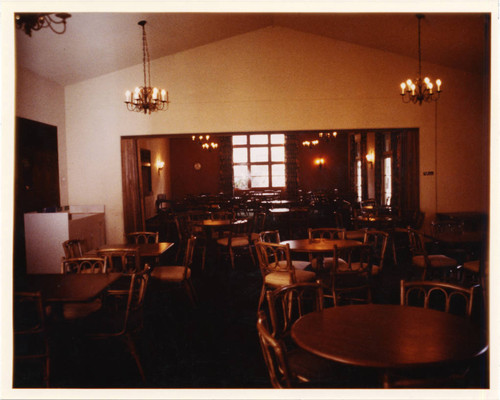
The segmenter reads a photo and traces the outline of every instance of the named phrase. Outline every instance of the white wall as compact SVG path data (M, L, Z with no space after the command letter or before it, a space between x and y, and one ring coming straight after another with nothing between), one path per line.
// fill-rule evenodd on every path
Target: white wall
M278 130L382 128L416 127L420 129L420 171L435 170L435 138L437 133L437 175L421 178L421 208L428 216L437 211L488 210L488 198L485 192L488 148L485 143L482 113L482 77L435 65L423 64L423 71L432 78L442 78L443 94L438 104L415 105L402 103L399 94L399 83L413 75L417 68L417 60L279 27L270 27L153 61L152 66L152 84L168 88L172 102L169 110L149 116L127 111L123 102L125 90L134 88L142 79L142 64L70 86L65 88L69 200L72 204L105 204L108 242L121 241L123 237L120 136L171 133L250 131Z
M60 200L61 205L68 205L68 196L66 152L65 113L65 109L64 88L58 84L54 82L41 77L25 69L18 68L16 72L16 116L48 124L57 127L58 142L59 172Z

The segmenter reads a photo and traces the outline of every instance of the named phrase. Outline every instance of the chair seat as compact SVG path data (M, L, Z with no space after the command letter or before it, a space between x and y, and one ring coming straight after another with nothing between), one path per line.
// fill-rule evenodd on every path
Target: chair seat
M63 306L63 315L64 319L71 320L75 319L84 318L95 312L99 311L102 307L102 303L101 299L96 299L92 302L78 303L65 303Z
M233 237L231 241L231 247L238 247L249 246L249 241L247 236L243 236L239 237ZM217 242L219 245L226 246L227 248L229 239L228 237L225 237L218 239Z
M281 272L272 272L266 275L264 280L264 284L275 287L280 287L292 284L291 278L291 274L288 272ZM316 274L312 271L296 270L295 271L296 282L314 282L316 278Z
M333 257L325 257L323 260L323 268L327 270L331 270L332 269L334 260ZM346 269L348 265L347 262L339 258L339 270Z
M479 260L473 260L475 261L470 261L466 262L463 264L463 268L467 270L475 273L479 273L479 270L480 264Z
M297 377L299 379L306 382L313 381L325 381L334 377L333 370L331 367L332 362L299 348L288 351L287 355L290 368Z
M429 255L428 258L430 262L430 266L433 268L452 268L457 266L457 262L455 259L448 257L444 255ZM423 255L421 255L412 257L412 263L416 266L421 268L425 268L426 264L425 259Z
M311 264L309 261L293 260L292 259L292 264L295 270L303 270L312 265ZM286 261L284 260L278 262L279 266L286 266ZM275 268L275 263L271 263L270 266L271 268Z
M167 281L180 281L184 280L184 276L185 270L187 268L187 272L185 278L189 279L191 275L191 269L184 266L160 266L154 268L151 273L151 278Z

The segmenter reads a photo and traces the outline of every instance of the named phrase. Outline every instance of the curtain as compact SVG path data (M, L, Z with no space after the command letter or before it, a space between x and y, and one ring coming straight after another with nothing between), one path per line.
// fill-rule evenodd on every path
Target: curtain
M292 134L285 134L285 163L286 185L287 194L289 198L296 198L298 194L299 181L298 180L298 139L296 135Z
M383 173L383 165L384 143L384 138L385 134L382 132L375 132L375 163L374 167L375 175L375 199L382 205L382 195Z
M368 196L368 184L367 169L368 167L366 159L367 149L367 132L363 132L361 135L361 140L360 144L361 146L361 150L360 155L362 159L362 198L367 200Z
M219 136L219 153L220 161L219 182L220 190L226 195L232 197L233 193L233 170L232 147L232 136Z

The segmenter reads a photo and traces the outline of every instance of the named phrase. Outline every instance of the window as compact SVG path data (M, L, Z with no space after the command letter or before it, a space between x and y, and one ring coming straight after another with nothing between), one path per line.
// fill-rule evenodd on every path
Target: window
M392 161L391 140L391 136L389 132L384 135L384 146L383 165L383 169L382 173L383 177L382 198L384 205L391 205L392 187Z
M355 154L356 158L355 165L356 166L355 171L355 178L356 200L359 204L363 199L363 191L362 172L362 168L363 162L362 164L361 147L361 135L357 134L359 135L355 135Z
M233 164L234 186L237 189L253 189L282 188L286 186L285 171L285 147L284 149L285 138L285 134L246 134L244 135L233 135Z

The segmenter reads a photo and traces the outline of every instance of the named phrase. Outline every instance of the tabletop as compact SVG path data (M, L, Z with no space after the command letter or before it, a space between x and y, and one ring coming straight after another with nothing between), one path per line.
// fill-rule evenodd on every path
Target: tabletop
M139 253L141 257L159 257L175 244L171 242L159 242L157 243L151 243L129 244L107 244L100 247L96 249L90 251L85 254L87 256L96 255L98 250L114 249L137 248L139 249Z
M281 244L289 244L291 251L300 252L326 252L331 251L332 253L335 245L340 248L360 245L363 244L359 241L348 239L315 239L311 240L307 238L308 239L303 239L289 240L281 242Z
M245 219L241 219L235 220L227 219L219 220L205 219L207 220L194 221L193 224L196 225L207 227L220 227L234 225L243 224L249 222Z
M121 273L101 273L97 274L31 274L27 276L25 280L16 290L36 291L40 291L44 301L49 302L82 302L89 301L95 298L114 282L118 280L122 275Z
M463 232L445 232L433 234L432 237L433 239L446 244L460 244L469 243L476 244L485 241L487 236L486 232L480 231L465 231Z
M488 348L481 339L480 330L466 318L439 311L423 308L394 305L367 304L369 305L354 305L328 308L320 312L313 312L302 317L292 326L291 335L294 341L302 348L316 355L338 362L358 366L390 369L406 367L424 366L448 362L469 360L483 353Z

